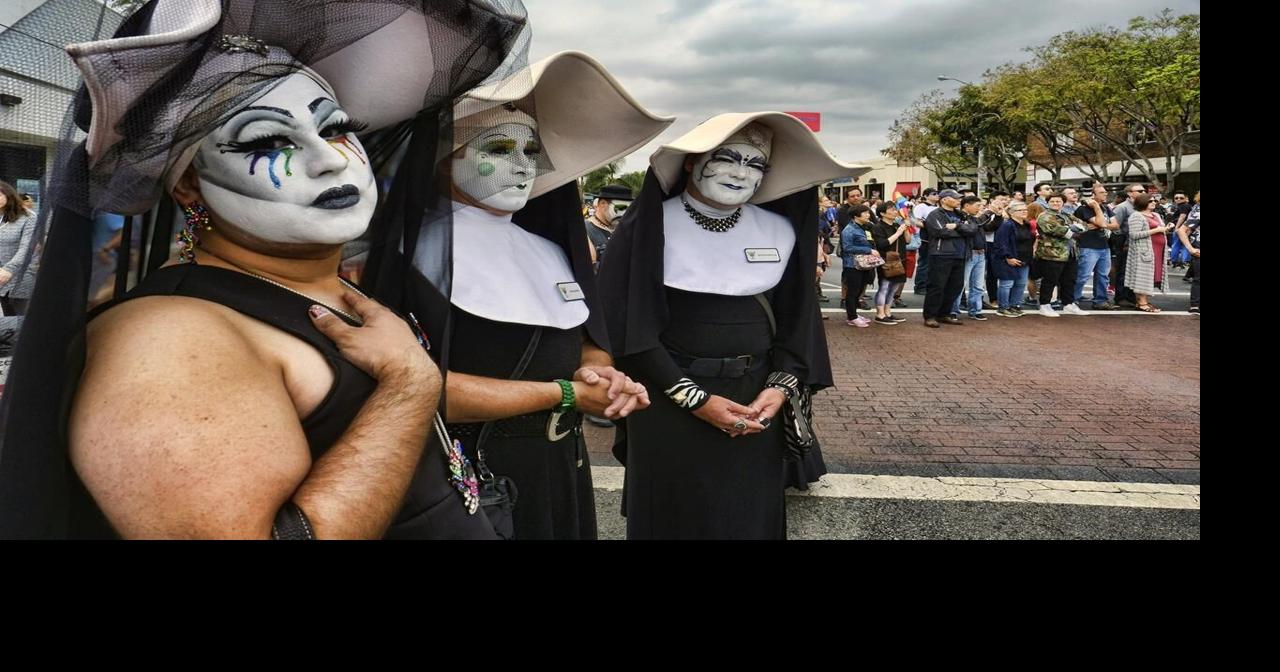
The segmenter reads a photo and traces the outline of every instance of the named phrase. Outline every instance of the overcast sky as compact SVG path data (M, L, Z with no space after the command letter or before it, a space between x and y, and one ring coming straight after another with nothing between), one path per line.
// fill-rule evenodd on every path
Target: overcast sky
M1133 16L1156 14L1165 6L1180 14L1200 12L1199 0L1125 0L1121 2L1062 0L1008 3L985 0L891 0L873 3L860 0L524 0L533 26L532 60L566 49L582 50L600 60L641 103L657 114L678 116L676 123L656 141L627 159L626 170L642 170L656 147L679 136L709 117L722 112L765 110L822 112L823 127L818 136L836 157L852 162L878 156L890 125L902 109L921 93L935 87L954 92L955 83L936 81L939 74L976 82L987 69L1006 62L1027 60L1023 47L1039 44L1063 31L1104 25L1123 26Z

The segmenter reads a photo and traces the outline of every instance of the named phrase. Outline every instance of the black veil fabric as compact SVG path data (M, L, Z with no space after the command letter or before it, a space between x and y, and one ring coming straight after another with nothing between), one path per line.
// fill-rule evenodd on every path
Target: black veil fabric
M62 118L52 172L42 184L36 237L44 240L37 279L0 403L0 538L64 538L76 530L68 517L71 492L79 483L67 455L67 419L85 359L84 335L93 265L93 218L100 213L141 214L161 206L141 219L144 235L125 236L114 272L121 291L164 262L171 252L172 206L164 192L165 172L177 155L280 81L408 14L421 17L431 37L434 75L421 100L427 108L408 123L430 125L419 137L430 143L451 143L447 109L455 97L491 78L501 78L524 67L529 34L521 0L221 0L222 17L212 29L176 43L87 55L100 85L116 85L105 98L123 110L112 127L119 140L88 157L85 141L94 112L84 83L62 108L28 122L47 124L52 114ZM66 44L146 34L158 5L184 0L152 0L128 16L88 23L83 31L66 30L57 44L41 38L42 49L33 59L76 71L63 49ZM244 34L272 43L266 55L227 54L219 46L224 37ZM396 211L408 221L421 222L424 212L407 210L427 201L415 201ZM68 13L53 22L84 27L83 16ZM82 4L63 3L49 11L84 12ZM117 11L101 7L102 16ZM8 31L22 32L22 22ZM131 219L126 232L137 231Z
M586 304L590 312L587 322L583 326L594 343L607 352L611 351L605 319L602 309L595 274L590 258L589 243L581 211L581 197L576 179L529 201L525 207L514 215L513 222L528 231L554 242L564 250L570 262L575 279L583 291Z
M610 242L609 252L599 270L598 281L604 301L604 312L615 359L663 347L659 337L670 322L664 278L664 235L663 202L685 190L686 178L677 182L670 193L663 191L652 168L647 173L640 194L627 210ZM812 285L812 269L816 267L817 219L816 201L811 190L804 190L758 206L784 217L796 228L796 242L782 279L775 290L772 306L777 323L775 366L797 373L801 381L815 391L834 385L821 317Z

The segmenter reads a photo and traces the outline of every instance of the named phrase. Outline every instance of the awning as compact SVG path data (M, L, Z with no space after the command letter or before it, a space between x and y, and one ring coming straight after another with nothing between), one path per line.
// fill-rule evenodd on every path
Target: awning
M895 187L894 191L904 197L911 198L919 196L921 189L921 182L899 182Z

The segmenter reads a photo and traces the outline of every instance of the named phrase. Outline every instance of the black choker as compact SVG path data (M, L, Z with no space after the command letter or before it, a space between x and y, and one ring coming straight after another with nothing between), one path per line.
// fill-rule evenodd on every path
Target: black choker
M681 198L684 209L697 225L706 230L719 233L726 232L733 228L738 221L742 213L741 206L726 218L718 219L709 217L699 212L690 205L682 193Z

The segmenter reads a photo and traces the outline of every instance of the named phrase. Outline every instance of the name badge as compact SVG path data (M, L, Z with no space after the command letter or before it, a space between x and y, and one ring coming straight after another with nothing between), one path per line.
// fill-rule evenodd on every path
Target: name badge
M585 300L585 296L578 282L569 282L567 283L558 283L557 287L563 298L566 302L579 301Z
M780 251L776 248L746 248L744 251L746 256L746 260L750 263L781 263Z

